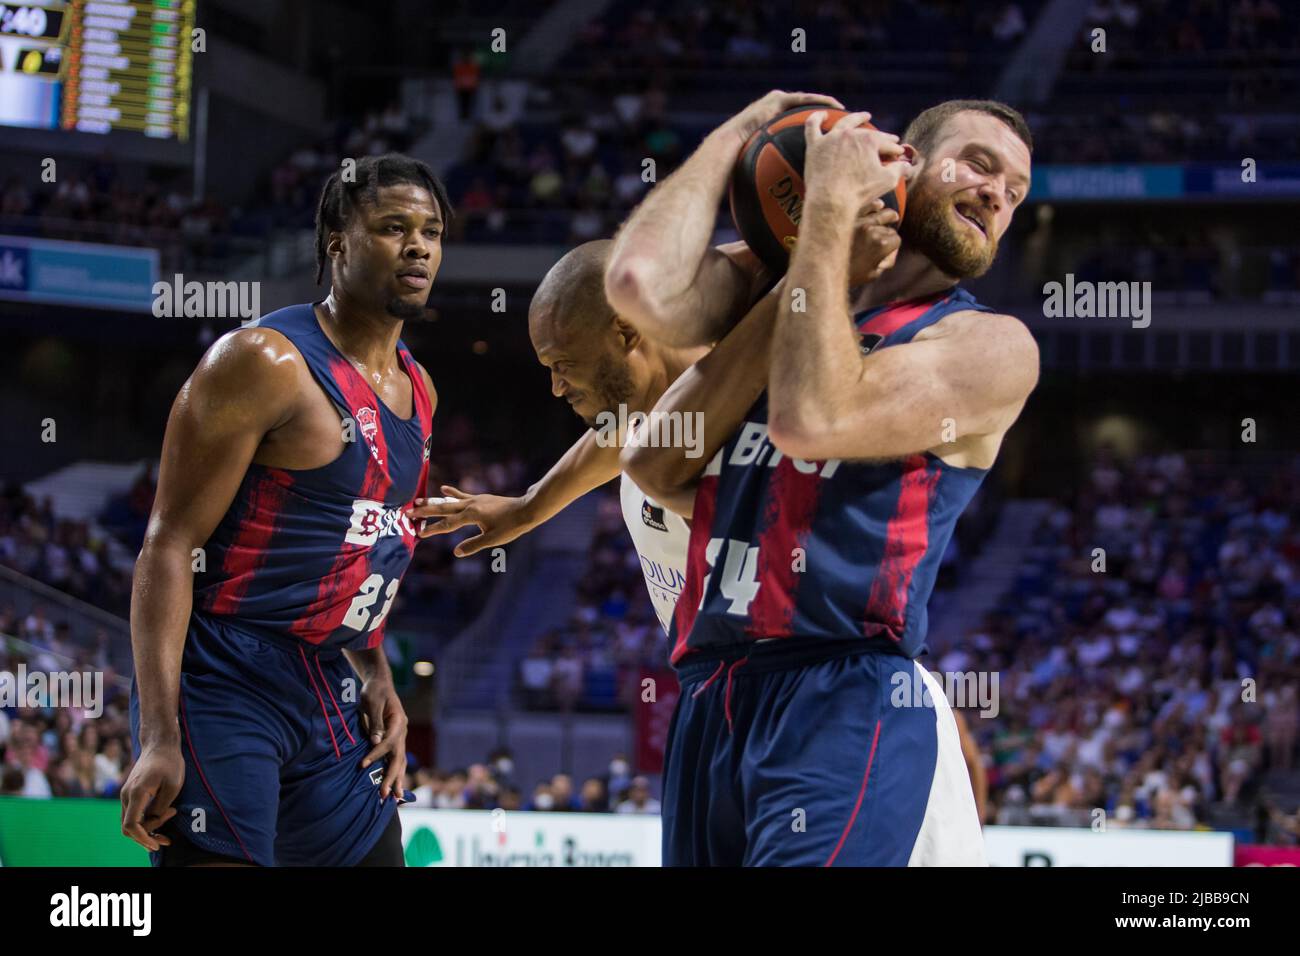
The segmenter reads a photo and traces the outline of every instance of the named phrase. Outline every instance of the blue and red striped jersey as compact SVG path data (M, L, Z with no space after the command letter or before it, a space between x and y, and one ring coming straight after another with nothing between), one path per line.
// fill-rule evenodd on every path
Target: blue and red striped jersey
M300 352L316 380L338 410L345 442L342 454L325 466L301 471L251 464L229 509L204 547L206 569L195 574L194 607L197 612L234 619L237 625L294 636L312 645L359 649L377 646L383 639L385 621L418 539L413 524L401 510L425 491L431 441L432 404L419 367L402 341L397 346L400 362L413 385L414 415L404 420L388 408L354 366L323 333L311 303L279 309L254 324L283 333Z
M914 658L924 650L928 603L940 561L958 518L988 472L984 469L952 467L928 452L889 461L807 461L785 457L767 438L767 394L763 393L702 474L695 500L685 582L673 619L671 638L673 663L697 649L782 638L863 639ZM909 342L921 330L956 311L992 311L959 287L936 296L886 305L854 316L864 352Z

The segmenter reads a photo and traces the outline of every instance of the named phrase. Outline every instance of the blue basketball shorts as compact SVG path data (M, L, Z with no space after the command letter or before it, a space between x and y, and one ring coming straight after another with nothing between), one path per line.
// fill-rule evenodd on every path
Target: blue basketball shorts
M183 657L178 716L185 767L184 785L174 805L179 812L168 825L201 850L263 866L351 866L363 859L382 834L398 808L395 794L381 802L379 795L385 763L382 759L362 769L361 762L371 747L359 724L360 680L340 649L317 649L286 636L253 635L224 620L196 613L192 616ZM130 713L133 738L139 754L139 700L133 683ZM150 854L155 866L161 864L161 852Z
M938 682L910 658L862 648L860 642L780 641L698 653L677 667L682 691L670 726L664 776L663 859L665 866L835 866L986 865L982 832L953 714Z

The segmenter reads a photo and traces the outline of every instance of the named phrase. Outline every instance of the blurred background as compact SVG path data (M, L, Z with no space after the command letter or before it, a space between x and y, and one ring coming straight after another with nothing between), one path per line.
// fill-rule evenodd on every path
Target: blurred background
M472 492L522 493L582 432L527 342L526 307L540 277L573 244L610 235L645 193L644 160L664 179L717 124L772 88L828 92L896 133L922 108L950 98L996 97L1024 111L1035 137L1033 190L1005 238L997 265L971 291L1029 325L1041 346L1043 378L951 544L931 608L930 669L998 674L998 715L965 712L988 777L987 829L996 862L1029 863L1032 846L1069 863L1069 828L1093 828L1103 809L1111 862L1179 863L1213 843L1218 862L1299 861L1300 583L1300 237L1300 12L1275 0L873 0L773 3L474 0L139 0L90 4L52 1L8 6L0 17L0 480L0 683L28 670L101 670L113 699L102 716L0 705L0 862L144 860L117 831L116 793L131 765L125 703L132 669L127 615L133 562L151 506L163 427L174 396L208 345L238 318L154 316L152 286L158 280L257 282L261 312L325 296L314 283L313 213L322 183L344 158L401 150L427 162L445 179L458 214L430 300L434 320L407 327L403 337L438 385L434 478ZM509 547L506 571L492 573L489 554L454 560L455 535L422 542L389 619L387 648L412 721L408 861L616 863L656 862L659 771L676 685L612 483ZM1151 320L1046 317L1045 283L1150 282ZM461 813L497 809L537 812L522 849ZM1189 839L1156 853L1120 835L1179 830ZM717 242L737 238L725 209L719 210ZM644 677L657 680L657 703L640 702Z

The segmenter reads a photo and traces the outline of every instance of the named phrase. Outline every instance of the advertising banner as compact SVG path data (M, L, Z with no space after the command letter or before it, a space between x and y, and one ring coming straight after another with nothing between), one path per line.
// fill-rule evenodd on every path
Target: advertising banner
M0 298L128 311L151 311L154 295L153 288L158 276L158 250L0 235Z
M148 854L142 847L121 835L121 803L115 799L83 799L77 798L33 799L18 797L0 797L0 866L149 866Z
M1160 831L1111 828L1103 832L1082 828L1024 827L995 826L985 828L985 845L990 866L1130 866L1135 867L1232 866L1234 839L1230 833L1202 831Z
M619 867L659 867L661 859L660 821L657 815L560 813L521 811L464 811L409 808L400 810L407 866Z

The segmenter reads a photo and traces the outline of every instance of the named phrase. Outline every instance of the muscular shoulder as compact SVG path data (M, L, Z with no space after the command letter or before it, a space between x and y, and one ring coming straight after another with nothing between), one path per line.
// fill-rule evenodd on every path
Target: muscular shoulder
M972 369L997 370L1001 388L1011 400L1027 396L1037 384L1039 373L1039 351L1032 333L1021 320L1011 315L970 310L952 313L917 333L913 341L942 341L944 345L960 352L967 367Z
M204 356L186 388L189 400L221 405L235 409L257 410L257 417L263 419L273 412L276 420L288 415L300 395L303 382L310 373L303 357L286 336L276 330L253 327L231 331L216 341Z

